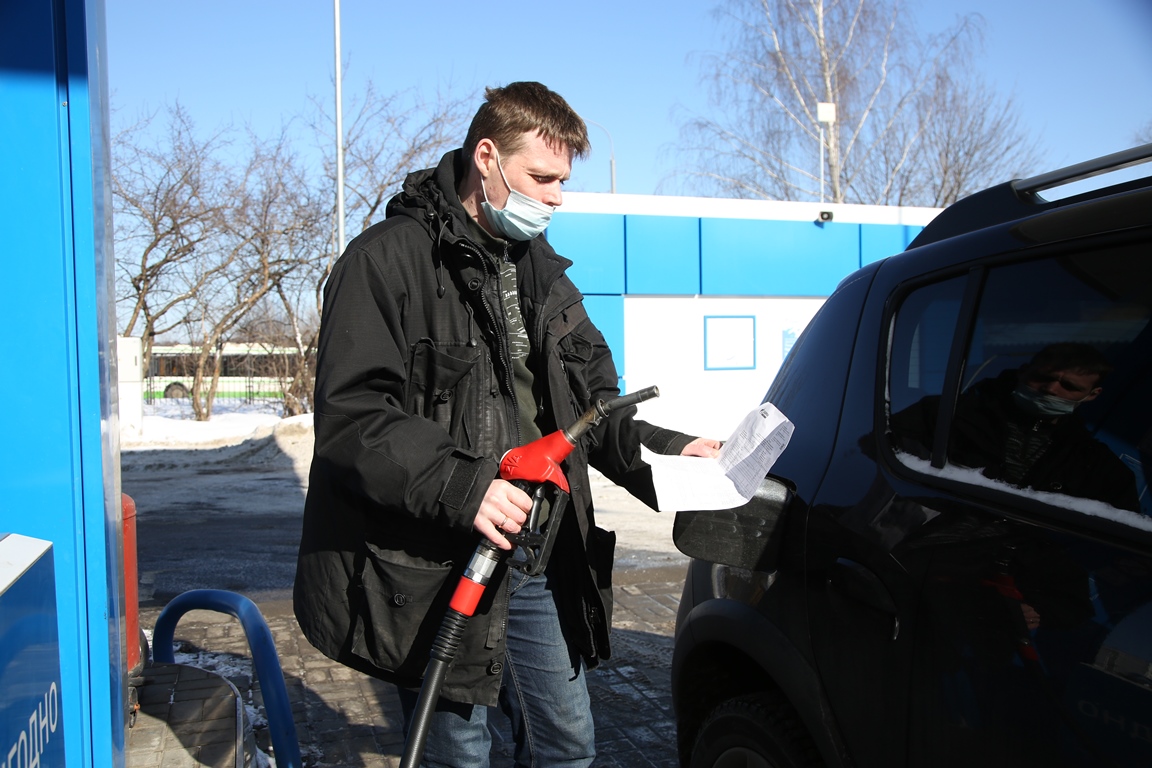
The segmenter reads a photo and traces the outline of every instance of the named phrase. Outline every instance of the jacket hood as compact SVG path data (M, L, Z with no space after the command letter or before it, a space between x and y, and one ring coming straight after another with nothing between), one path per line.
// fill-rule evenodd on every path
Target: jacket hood
M386 208L386 217L405 216L420 222L433 237L448 237L452 239L469 236L469 217L462 204L456 191L464 176L463 153L460 148L444 154L437 166L413 172L407 176L400 192L390 200Z

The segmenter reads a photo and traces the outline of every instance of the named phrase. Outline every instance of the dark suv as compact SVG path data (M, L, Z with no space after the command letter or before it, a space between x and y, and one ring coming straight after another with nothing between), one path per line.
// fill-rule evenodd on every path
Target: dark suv
M749 504L734 510L677 514L674 537L691 562L678 615L672 681L682 764L694 766L1152 766L1152 505L1146 479L1152 471L1152 180L1144 178L1050 202L1039 195L1045 189L1152 158L1150 145L1056 172L991 188L949 207L901 254L863 268L841 282L797 343L765 396L795 423L791 443Z

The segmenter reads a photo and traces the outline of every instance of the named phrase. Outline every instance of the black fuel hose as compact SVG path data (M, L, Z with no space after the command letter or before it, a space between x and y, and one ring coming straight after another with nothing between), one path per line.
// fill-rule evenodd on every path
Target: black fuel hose
M409 730L408 737L400 768L416 768L422 758L431 721L443 682L454 658L470 616L450 608L446 613L432 647L429 662Z
M507 553L488 540L483 540L477 547L459 581L431 648L429 660L407 737L405 751L399 768L417 768L422 758L431 721L445 677L454 659L469 620L474 613L481 597L497 566Z

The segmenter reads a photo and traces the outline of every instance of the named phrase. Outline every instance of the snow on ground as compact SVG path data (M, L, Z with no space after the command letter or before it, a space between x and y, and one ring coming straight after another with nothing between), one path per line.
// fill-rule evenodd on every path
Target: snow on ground
M212 419L205 422L195 421L189 399L160 399L144 405L141 434L137 435L125 432L121 434L121 449L127 451L145 449L211 447L235 444L251 438L269 435L282 422L306 419L310 422L311 416L281 419L281 403L277 400L248 403L241 400L219 399L214 402Z

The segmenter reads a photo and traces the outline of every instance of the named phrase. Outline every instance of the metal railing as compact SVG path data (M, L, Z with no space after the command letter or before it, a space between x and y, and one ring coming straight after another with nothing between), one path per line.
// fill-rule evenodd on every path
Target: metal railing
M298 739L281 667L270 630L258 607L249 598L236 593L222 590L202 589L188 591L174 598L162 611L153 630L153 656L158 663L175 663L173 644L175 628L180 619L190 610L209 610L232 615L239 620L247 638L257 678L260 682L276 764L281 768L303 768Z

